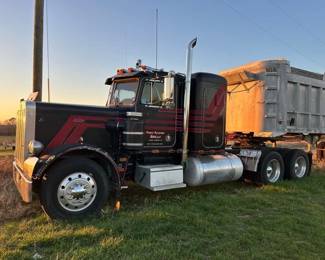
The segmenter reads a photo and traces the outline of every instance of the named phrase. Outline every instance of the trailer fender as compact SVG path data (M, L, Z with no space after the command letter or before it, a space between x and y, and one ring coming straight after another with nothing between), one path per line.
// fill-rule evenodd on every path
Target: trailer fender
M261 157L262 156L262 152L261 150L249 149L241 149L238 155L237 153L237 156L239 156L243 164L244 168L244 170L253 172L257 172L258 165Z
M41 156L39 162L39 166L35 170L33 174L33 180L40 180L48 169L56 162L61 159L68 156L83 156L87 157L91 159L95 159L97 163L101 165L106 171L112 173L112 179L114 183L114 189L118 195L120 191L121 185L120 177L119 177L117 165L111 156L107 152L100 148L89 145L82 144L80 145L75 145L67 147L62 147L58 149L52 151L46 154Z

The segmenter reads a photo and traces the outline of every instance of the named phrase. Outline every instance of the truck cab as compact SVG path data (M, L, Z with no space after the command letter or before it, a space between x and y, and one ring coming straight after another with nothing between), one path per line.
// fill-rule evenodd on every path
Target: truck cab
M183 74L171 72L165 72L161 70L154 70L142 64L138 69L119 69L116 75L106 80L106 84L110 86L110 94L107 103L108 108L126 112L126 120L124 124L123 138L124 142L121 144L127 149L140 152L147 154L171 154L174 161L180 160L179 156L175 156L182 148L184 109L185 75ZM191 98L189 110L189 153L208 154L224 148L225 142L225 115L226 81L218 75L206 73L194 73L191 79ZM137 123L128 125L129 121L128 116L132 116L132 123L137 118Z
M121 144L125 149L135 152L147 154L158 154L161 152L169 152L170 154L180 148L180 143L176 141L180 138L179 132L177 128L182 118L179 112L182 105L181 94L184 90L184 76L176 73L160 71L155 71L143 65L137 69L128 68L128 70L118 69L116 75L106 80L106 84L110 86L110 94L107 103L108 108L117 110L121 112L124 111L125 120L118 128L123 129L122 134L123 140Z

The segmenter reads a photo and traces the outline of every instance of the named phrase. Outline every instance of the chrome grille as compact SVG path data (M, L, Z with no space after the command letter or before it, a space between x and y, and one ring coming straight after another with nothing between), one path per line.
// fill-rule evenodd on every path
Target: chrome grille
M22 168L24 162L28 155L28 143L35 138L35 126L36 110L36 106L35 102L25 101L21 101L19 107L17 114L16 127L16 137L15 156L15 160L18 166Z

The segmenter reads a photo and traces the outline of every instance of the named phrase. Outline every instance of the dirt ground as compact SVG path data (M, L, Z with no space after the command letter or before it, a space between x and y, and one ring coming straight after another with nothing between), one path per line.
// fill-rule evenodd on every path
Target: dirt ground
M41 209L38 201L36 200L31 204L27 204L23 203L17 190L14 184L12 176L12 166L13 156L0 156L0 222L11 219L15 219L31 215L41 211Z

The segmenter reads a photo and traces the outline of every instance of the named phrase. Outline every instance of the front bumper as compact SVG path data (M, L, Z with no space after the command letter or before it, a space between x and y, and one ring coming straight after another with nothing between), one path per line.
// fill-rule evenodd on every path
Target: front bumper
M28 203L32 202L32 177L35 165L37 164L38 160L38 158L34 157L29 157L24 163L23 169L22 170L16 162L15 160L13 163L13 178L16 186L24 202Z

